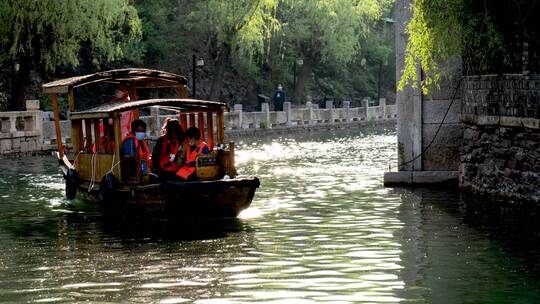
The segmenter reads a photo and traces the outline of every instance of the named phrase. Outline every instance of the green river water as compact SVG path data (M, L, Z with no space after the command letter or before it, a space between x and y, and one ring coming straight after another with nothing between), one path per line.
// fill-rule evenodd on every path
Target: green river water
M471 199L453 189L395 189L382 187L382 176L396 157L395 130L366 130L312 133L298 137L261 140L251 143L238 143L237 164L240 173L259 176L261 183L252 205L236 219L174 221L111 214L93 205L80 201L68 202L63 195L63 179L52 156L0 159L0 302L27 303L65 302L124 303L376 303L385 302L434 303L540 303L540 242L539 207L512 203L490 203Z

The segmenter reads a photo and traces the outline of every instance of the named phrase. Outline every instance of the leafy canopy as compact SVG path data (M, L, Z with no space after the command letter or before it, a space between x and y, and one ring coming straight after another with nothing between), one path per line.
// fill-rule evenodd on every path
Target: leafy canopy
M11 61L31 60L34 65L48 72L53 72L59 67L73 67L79 65L79 54L82 48L86 46L91 50L92 64L98 64L103 61L112 61L125 56L124 49L132 42L140 38L141 26L136 9L126 0L20 0L0 0L0 62Z
M320 61L325 62L331 60L343 63L349 63L360 50L360 41L366 38L373 25L389 7L392 1L386 0L312 0L298 1L290 0L284 2L285 20L284 27L287 31L284 38L290 44L290 48L300 51L303 55L311 58L316 62Z
M407 27L409 38L406 48L405 64L399 84L397 89L403 89L407 84L417 88L419 82L417 70L418 63L425 75L419 85L425 95L430 89L438 87L442 78L452 76L449 72L447 63L452 57L463 56L465 71L481 72L489 69L494 57L506 59L502 35L496 28L495 24L487 12L487 1L483 2L485 13L480 15L471 10L472 6L480 1L470 0L414 0L411 7L413 16Z
M238 55L252 58L256 55L264 54L267 50L268 41L272 34L279 29L279 23L275 16L278 3L278 0L205 0L196 4L190 15L191 21L195 24L199 32L205 32L215 39L218 45L223 45L229 47L232 52Z

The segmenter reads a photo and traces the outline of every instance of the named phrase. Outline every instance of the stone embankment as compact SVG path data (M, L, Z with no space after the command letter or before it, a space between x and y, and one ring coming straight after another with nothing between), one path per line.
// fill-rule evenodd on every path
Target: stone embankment
M466 83L462 118L465 128L460 154L461 163L459 173L460 187L478 193L487 194L495 198L528 201L540 202L540 78L528 77L521 75L506 75L500 76L488 75L482 76L468 77Z
M309 102L298 108L294 107L287 101L284 105L284 111L271 111L268 103L263 103L259 112L243 112L240 104L235 105L231 112L225 113L224 120L226 140L235 140L245 137L260 136L323 129L345 128L359 126L367 124L394 123L396 118L396 105L386 105L385 99L381 99L378 106L369 106L365 100L362 107L350 107L350 102L344 100L342 108L335 108L332 102L328 101L323 109ZM13 154L29 154L56 149L55 129L54 122L50 120L50 116L39 110L39 101L27 101L27 111L17 112L0 112L0 155ZM147 123L150 138L155 139L160 135L162 123L171 114L157 107L152 107L149 115L140 117ZM60 121L64 143L70 144L70 121Z
M522 127L510 127L489 125L483 126L469 125L464 134L461 156L460 181L461 187L473 191L515 200L529 200L540 202L540 131Z

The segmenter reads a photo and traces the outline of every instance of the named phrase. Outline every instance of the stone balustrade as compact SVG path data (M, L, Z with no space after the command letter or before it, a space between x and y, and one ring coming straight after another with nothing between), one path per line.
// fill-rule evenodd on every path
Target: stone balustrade
M354 123L365 121L382 121L396 118L396 105L386 105L385 99L380 99L378 106L368 106L367 102L363 102L362 107L350 107L350 101L342 101L342 108L335 108L332 101L327 101L324 109L319 108L317 104L307 103L301 107L293 107L289 101L284 104L284 111L270 111L269 103L262 103L260 112L244 112L241 104L234 105L230 112L224 113L224 121L226 132L233 132L241 130L253 130L253 131L277 128L283 129L299 127L323 126L328 125ZM44 119L43 112L39 110L39 101L27 101L27 111L13 112L0 112L0 154L29 153L55 149L56 138L54 122L49 119ZM162 111L157 107L152 107L148 116L140 116L146 122L151 136L155 137L160 135L163 122L168 115L164 115L167 111ZM65 120L60 122L63 143L70 143L71 128L70 121Z
M20 111L0 112L0 154L6 154L35 151L41 150L42 144L42 122L43 112L39 110L39 101L35 100L27 100L27 111Z

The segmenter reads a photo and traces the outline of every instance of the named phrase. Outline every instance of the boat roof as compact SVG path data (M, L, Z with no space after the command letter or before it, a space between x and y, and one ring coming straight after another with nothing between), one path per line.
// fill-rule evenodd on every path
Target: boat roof
M107 103L90 109L72 112L70 113L69 118L71 120L81 119L104 118L110 117L113 112L122 112L134 109L143 108L153 106L159 106L167 110L184 111L221 111L228 110L228 106L222 102L210 101L194 99L149 99L147 100L143 100L124 102Z
M71 87L77 87L86 85L91 83L104 82L117 84L135 82L137 87L157 88L164 87L173 87L180 84L185 85L187 84L187 79L183 76L163 71L148 69L128 68L100 72L88 75L78 76L62 79L47 83L42 86L44 93L67 93Z

